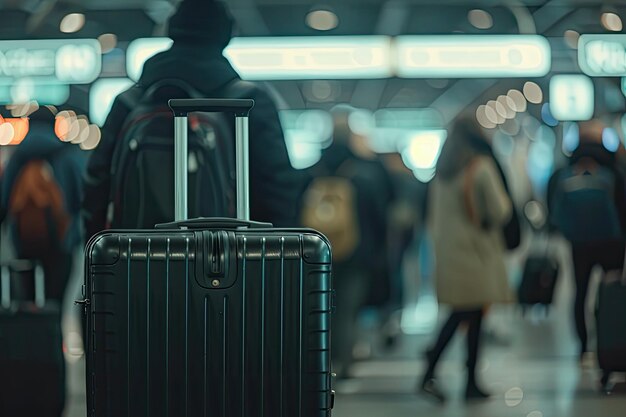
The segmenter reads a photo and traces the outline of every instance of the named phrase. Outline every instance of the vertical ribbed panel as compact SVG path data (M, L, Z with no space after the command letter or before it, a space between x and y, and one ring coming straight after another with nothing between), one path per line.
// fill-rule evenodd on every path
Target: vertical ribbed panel
M229 349L228 336L228 332L227 330L229 321L229 310L228 295L224 295L223 300L223 311L222 334L222 379L221 383L222 401L222 417L226 417L227 416L226 412L227 406L226 400L228 367L228 353Z
M279 397L280 407L280 417L284 417L284 378L283 374L284 354L284 315L285 295L284 297L285 285L285 237L281 237L280 242L280 344L279 342L280 350L280 363L279 367L280 371Z
M236 245L228 257L237 256L236 268L227 269L229 286L212 289L204 269L210 262L203 252L205 235L191 231L167 231L162 233L128 232L122 238L112 236L99 264L88 266L92 304L91 316L93 343L88 352L93 378L88 379L88 392L91 397L90 417L219 417L297 417L329 417L329 377L330 265L316 262L316 257L302 259L303 247L311 242L297 233L287 232L275 235L251 230L231 232ZM119 249L119 262L108 255L114 243ZM318 249L309 247L309 255Z
M169 398L170 377L169 370L170 364L169 360L170 320L169 318L170 314L170 271L171 249L171 239L167 237L166 242L166 299L165 298L166 306L166 311L165 318L166 316L165 343L165 367L166 365L165 373L166 377L165 386L165 406L166 416L170 417Z
M247 273L247 239L244 235L243 240L243 248L242 271L241 275L242 283L242 329L241 333L242 341L241 347L242 355L242 361L241 365L242 369L241 389L242 413L242 417L246 417L246 399L245 395L246 391L245 377L246 359L246 297L247 291L246 287Z
M303 258L300 256L299 265L299 293L300 297L299 308L299 318L300 322L299 331L299 344L298 379L299 384L298 395L299 402L298 413L300 417L302 416L302 397L303 393L302 386L302 375L304 367L304 364L302 356L303 347L304 317L304 293L305 295L304 279Z
M189 247L190 240L187 237L185 243L185 274L184 278L185 284L185 302L184 306L185 310L185 382L185 416L189 417L189 294L189 282L190 278L189 271L189 258L190 254Z
M127 333L127 347L126 351L127 361L126 365L127 369L127 416L130 417L130 380L130 372L131 368L130 364L131 350L131 339L130 335L131 325L131 305L130 301L131 295L131 269L132 239L130 238L128 239L127 256L127 321L126 325Z
M150 313L150 271L151 249L151 239L147 238L146 261L146 297L147 301L146 306L146 380L146 417L150 417Z
M204 298L204 324L203 328L204 332L203 339L203 392L205 393L204 404L204 417L207 417L209 396L208 386L207 382L208 362L208 351L207 353L208 346L207 341L209 325L208 322L208 301L209 303L208 294Z
M259 385L261 390L260 403L260 407L261 417L264 417L264 408L265 386L264 375L265 353L265 292L266 270L266 238L262 237L261 256L261 295L260 293L261 301L260 305L261 313L261 327L260 325L261 332L260 355L260 364L261 368Z

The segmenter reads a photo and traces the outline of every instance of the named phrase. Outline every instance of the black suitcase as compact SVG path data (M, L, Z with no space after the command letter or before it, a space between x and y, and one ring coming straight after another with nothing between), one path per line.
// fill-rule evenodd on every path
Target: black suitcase
M626 372L626 320L626 283L622 278L622 271L608 271L598 287L595 317L596 315L597 349L597 356L599 368L603 371L601 383L603 391L608 394L612 391L613 387L610 381L611 372Z
M548 254L539 254L535 255L529 255L524 264L523 268L522 277L518 290L518 301L524 309L529 306L540 304L546 307L550 306L553 300L555 288L559 272L559 266L558 261Z
M2 266L1 276L0 335L0 416L18 416L61 417L65 402L65 363L62 348L61 315L59 305L53 302L46 302L43 293L43 274L36 274L34 264L28 261L14 261ZM24 285L26 280L34 280L37 294L35 303L23 289L34 284Z
M90 417L233 416L330 416L334 397L331 387L330 350L330 318L332 301L330 244L322 235L312 230L276 229L267 224L248 221L247 160L247 114L253 104L252 100L206 100L171 100L170 105L175 112L176 216L179 221L151 230L123 231L105 231L93 237L86 247L85 309L87 314L87 408ZM213 218L186 220L186 204L185 164L186 114L192 111L236 111L238 216L244 220Z

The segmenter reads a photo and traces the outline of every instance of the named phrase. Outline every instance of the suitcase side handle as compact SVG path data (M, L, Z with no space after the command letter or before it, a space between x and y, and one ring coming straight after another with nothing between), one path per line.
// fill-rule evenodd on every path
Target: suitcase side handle
M170 99L167 103L177 117L183 117L192 112L227 112L234 113L238 116L247 117L254 104L254 100L250 99Z
M221 217L202 217L191 219L165 223L161 223L154 226L157 229L179 229L185 227L190 229L194 229L198 228L203 229L235 229L243 227L254 229L255 228L271 228L274 226L270 223L253 221Z

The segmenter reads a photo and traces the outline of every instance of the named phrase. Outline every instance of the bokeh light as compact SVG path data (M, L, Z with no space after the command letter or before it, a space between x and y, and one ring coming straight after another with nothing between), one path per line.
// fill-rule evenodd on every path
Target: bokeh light
M339 23L339 20L336 14L329 10L315 10L308 13L306 17L306 24L313 29L321 31L325 31L333 29L337 27Z
M60 31L64 33L73 33L77 32L82 29L85 23L85 16L81 13L72 13L67 15L61 20L60 25Z
M105 54L109 52L114 49L117 45L117 36L114 34L110 33L106 33L99 36L98 40L100 44L102 54Z
M486 115L487 109L488 108L484 105L479 105L476 111L476 117L479 124L483 127L487 129L491 129L497 127L496 123L491 121Z
M66 110L58 113L55 118L55 133L58 138L62 141L66 142L70 142L75 139L78 135L78 126L74 123L77 119L75 112Z
M533 82L529 81L524 84L523 91L524 95L528 102L535 104L541 103L543 99L543 93L539 85Z
M0 126L0 145L7 145L11 143L14 137L15 130L12 124L5 121L3 121L3 122Z
M566 30L564 33L564 38L565 42L569 47L573 49L577 49L578 47L578 42L580 35L577 31L571 30Z
M503 112L500 114L506 118L504 119L512 119L515 117L516 113L513 107L515 107L513 102L505 95L500 95L495 101L500 105Z
M510 407L514 407L522 403L523 397L523 391L520 387L515 387L510 389L505 393L505 401L506 405Z
M605 148L611 152L616 152L619 148L620 144L620 140L619 136L617 132L614 128L607 127L602 130L602 143Z
M614 13L609 12L607 13L603 13L601 17L601 23L607 30L617 32L622 31L623 27L621 19L618 15Z
M547 125L552 127L556 127L557 126L559 122L554 118L550 110L550 106L549 103L544 103L542 106L541 111L541 115L543 122Z
M520 91L515 89L512 89L508 91L507 95L511 100L514 106L513 108L516 112L521 113L526 111L527 107L527 101L524 95Z
M99 145L101 138L101 132L98 126L94 124L89 124L89 133L85 141L84 141L79 145L81 149L86 150L90 150L94 149Z
M468 12L468 19L471 24L475 27L483 30L490 29L493 25L493 20L491 14L484 10L480 9L475 9Z
M501 104L494 100L489 100L486 105L488 109L490 109L489 108L493 110L493 114L495 114L495 120L494 120L490 118L490 120L495 121L496 124L500 124L504 123L505 119L505 118L502 113L506 113Z

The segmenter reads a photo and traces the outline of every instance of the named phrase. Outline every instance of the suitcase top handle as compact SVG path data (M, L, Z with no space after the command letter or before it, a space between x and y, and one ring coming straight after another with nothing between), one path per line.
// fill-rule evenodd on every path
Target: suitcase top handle
M236 116L240 116L247 117L254 104L254 100L250 99L170 99L167 103L177 117L184 116L191 112L224 112L235 113Z

